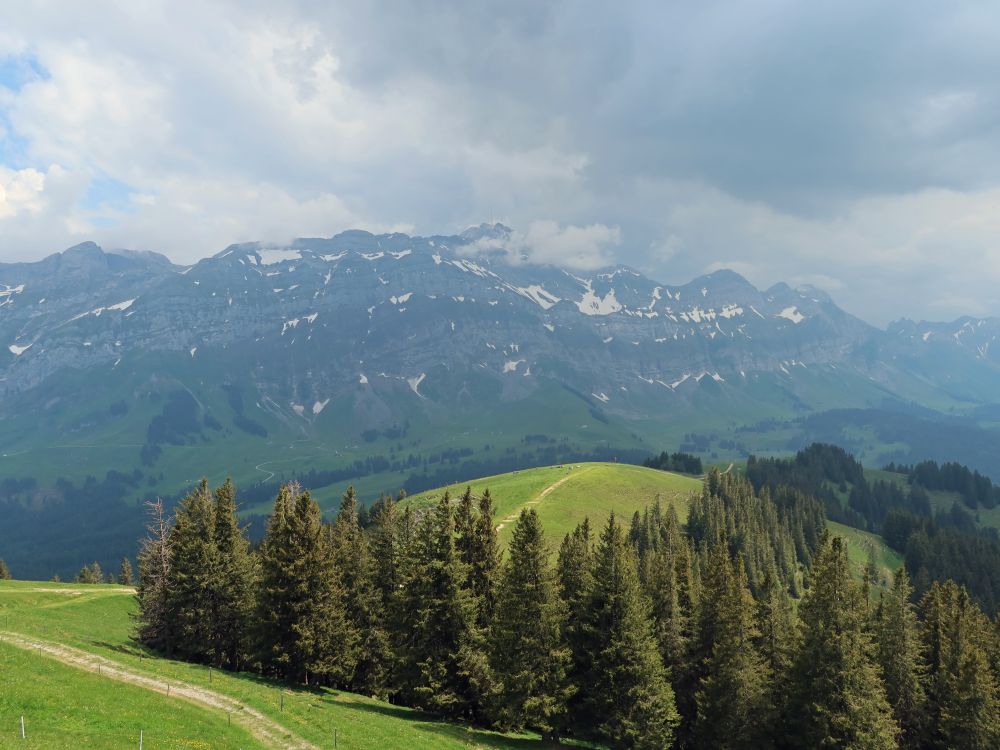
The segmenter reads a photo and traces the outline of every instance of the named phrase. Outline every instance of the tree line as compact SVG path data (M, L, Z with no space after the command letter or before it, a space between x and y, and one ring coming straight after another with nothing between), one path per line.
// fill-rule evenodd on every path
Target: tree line
M536 730L548 738L570 737L633 748L997 747L1000 738L1000 623L989 620L960 585L934 582L916 605L905 569L875 602L867 582L853 580L844 542L824 531L820 503L795 490L756 492L747 480L713 471L692 503L689 521L682 523L674 508L655 503L626 523L612 515L598 532L586 520L553 548L534 509L522 510L502 556L491 494L442 495L434 506L418 510L384 496L370 508L368 528L362 528L356 494L349 488L333 521L326 523L316 502L295 483L280 487L263 541L253 550L237 521L235 491L230 481L213 491L203 480L168 518L160 504L151 505L150 531L139 554L137 638L163 654L225 668L250 670L298 684L335 686L487 727Z
M919 596L927 592L933 581L952 579L965 586L974 599L991 615L1000 611L1000 537L994 528L981 528L967 508L975 503L987 507L994 488L989 479L957 464L937 464L928 460L911 467L889 464L885 469L907 474L909 480L903 485L881 479L869 483L860 463L842 448L815 443L791 458L748 458L747 477L757 489L781 492L783 488L793 487L822 501L827 518L882 535L893 548L904 554L905 564ZM962 493L963 500L934 512L928 491L941 489Z
M643 461L642 466L666 471L696 475L704 474L704 470L701 458L688 453L678 452L671 453L664 451L658 455L652 456Z

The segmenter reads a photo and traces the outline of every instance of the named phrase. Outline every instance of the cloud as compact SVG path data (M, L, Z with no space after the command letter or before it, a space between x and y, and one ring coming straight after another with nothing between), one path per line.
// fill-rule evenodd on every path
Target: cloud
M876 4L853 0L821 6L781 0L684 4L639 0L612 5L581 0L450 3L421 0L171 3L155 0L140 4L0 4L0 261L38 257L82 240L164 251L182 263L216 252L232 241L332 234L347 228L404 228L424 234L458 231L496 214L516 229L511 255L590 268L616 261L632 264L665 281L684 281L708 268L729 264L763 285L780 280L824 286L852 310L873 320L1000 311L994 288L1000 274L993 219L1000 179L999 11L988 5L934 3Z
M0 219L12 217L22 212L29 212L36 213L42 208L42 198L45 182L45 175L34 168L30 168L14 171L0 166Z
M845 308L878 324L904 316L957 317L963 314L997 314L992 291L1000 282L1000 187L975 191L932 189L902 195L859 198L835 216L802 216L783 212L760 202L744 201L726 193L699 185L658 183L647 187L642 201L656 200L667 207L659 218L677 250L667 263L654 261L643 266L650 275L672 281L687 280L691 275L726 267L738 271L762 288L779 281L813 285L831 293Z
M584 226L563 226L552 220L538 220L530 223L525 231L513 230L500 236L480 238L461 249L471 255L503 253L508 263L517 264L523 263L560 265L583 270L589 270L609 266L614 260L613 249L622 241L619 228L596 224Z

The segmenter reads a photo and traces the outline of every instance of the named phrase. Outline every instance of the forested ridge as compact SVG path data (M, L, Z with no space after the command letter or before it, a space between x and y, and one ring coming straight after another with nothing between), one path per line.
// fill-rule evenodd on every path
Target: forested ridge
M905 477L905 484L880 479L868 481L861 463L840 447L814 443L791 458L749 458L746 473L755 488L776 491L791 487L820 500L829 519L881 534L894 549L903 554L918 596L927 592L934 581L952 579L966 587L974 599L991 615L1000 611L1000 537L995 528L979 528L973 514L980 508L993 508L1000 491L988 478L961 465L926 461L910 466L888 465L886 469ZM936 490L951 491L960 497L946 509L934 510L928 492Z
M331 685L487 727L537 730L546 737L589 739L618 748L996 747L1000 741L1000 630L960 584L934 581L916 602L907 572L901 568L887 590L874 594L871 581L852 578L845 543L825 530L823 501L789 484L756 487L742 476L712 471L685 522L657 501L630 519L612 517L598 530L585 521L562 540L547 539L533 508L522 510L504 554L499 549L491 494L443 496L435 506L418 511L385 496L369 508L365 525L353 490L347 490L334 520L327 524L309 493L294 483L281 486L260 547L252 548L236 518L236 491L229 482L213 491L204 481L167 518L161 505L152 505L150 532L139 554L137 639L166 655L304 684Z

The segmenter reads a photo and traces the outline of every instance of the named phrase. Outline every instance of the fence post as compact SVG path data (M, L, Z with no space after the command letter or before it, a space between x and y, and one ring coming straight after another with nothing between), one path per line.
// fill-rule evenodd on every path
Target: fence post
M338 746L338 733L336 728L335 727L333 731L334 749L336 750Z
M144 731L140 730L139 743L139 750L143 750L143 732Z
M282 689L280 692L280 709L283 713L284 701L284 693Z
M21 715L20 720L20 724L21 736L22 740L26 738L25 731L25 726L24 719L23 715Z

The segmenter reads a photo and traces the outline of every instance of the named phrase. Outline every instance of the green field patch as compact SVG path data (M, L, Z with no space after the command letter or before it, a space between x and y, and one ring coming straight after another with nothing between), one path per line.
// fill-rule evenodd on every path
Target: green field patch
M846 542L849 561L856 577L860 580L873 552L878 575L877 586L883 588L891 585L896 571L903 565L904 559L902 555L889 547L880 536L835 522L827 521L827 526L832 533L843 538Z
M640 512L659 498L663 506L674 505L681 520L687 519L689 495L701 491L701 479L634 465L600 462L588 462L525 470L459 483L415 495L407 500L416 507L424 507L435 502L446 489L455 498L469 486L477 496L488 488L495 501L501 544L506 543L521 508L532 507L537 511L549 542L555 546L585 518L589 518L593 528L598 529L613 512L627 523L636 511Z
M97 750L138 747L141 730L144 750L158 750L166 748L243 748L247 750L266 747L236 723L230 726L227 717L181 700L173 700L154 692L61 663L44 655L0 642L0 748L90 748ZM21 739L20 724L23 715L25 723L25 739Z

